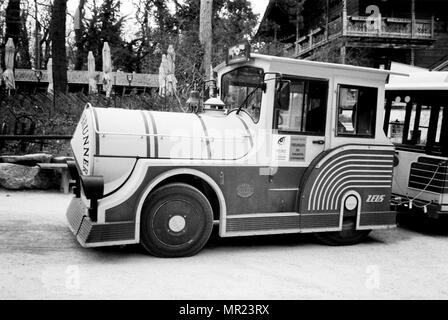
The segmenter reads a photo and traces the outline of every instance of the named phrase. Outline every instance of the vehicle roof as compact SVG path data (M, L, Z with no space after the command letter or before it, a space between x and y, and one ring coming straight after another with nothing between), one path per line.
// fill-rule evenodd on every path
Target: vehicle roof
M327 67L331 68L344 70L349 71L359 71L372 73L385 74L385 75L389 74L393 74L406 76L406 73L402 73L381 69L372 68L366 67L354 66L352 65L323 62L313 61L307 60L290 58L274 56L251 53L251 57L252 57L273 62L285 62L292 63L300 65L308 66L323 67Z
M391 76L387 85L386 83L386 90L448 90L448 72L444 71L426 71L422 71L409 73L409 77L399 77Z
M407 73L396 72L388 70L365 67L356 66L344 64L331 63L306 60L290 58L259 54L255 53L251 53L251 58L263 60L270 62L291 63L297 65L307 66L312 67L325 67L342 70L349 71L355 71L373 73L385 75L390 75L390 74L403 76L407 76ZM222 63L215 68L217 71L226 66L226 64Z
M410 77L404 77L390 76L388 84L386 84L386 90L428 91L433 90L448 90L448 72L440 71L432 71L428 69L416 66L395 62L391 62L390 66L390 70L397 72L407 72Z

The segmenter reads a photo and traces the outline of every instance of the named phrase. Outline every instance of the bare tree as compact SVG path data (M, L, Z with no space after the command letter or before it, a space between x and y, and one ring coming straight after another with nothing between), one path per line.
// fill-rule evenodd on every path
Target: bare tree
M81 70L83 66L85 57L87 55L84 48L84 43L83 39L84 29L83 21L84 15L84 8L85 0L79 0L79 4L75 18L78 21L75 21L75 39L76 45L75 66L75 70Z
M5 21L6 23L5 42L7 42L8 38L12 38L16 47L18 46L18 41L20 34L21 25L20 12L20 0L9 0L6 10L6 14Z
M51 39L50 36L50 30L52 10L53 6L51 1L41 2L34 0L34 7L30 14L35 21L34 34L34 65L36 69L41 69L43 62L45 63L49 58L51 53L50 50Z
M199 37L200 41L204 48L203 68L207 79L209 72L212 59L212 24L213 4L213 0L201 0L200 13L200 20Z
M18 67L29 69L31 68L31 63L29 47L29 38L27 26L28 10L29 12L28 3L22 10L20 17L21 24L19 42L19 46L18 51L20 54L20 60L18 64Z
M0 0L0 45L4 43L4 31L5 15L5 1L7 0Z
M66 19L67 0L54 0L53 8L52 12L51 29L52 52L53 64L53 72L54 90L65 92L67 85L67 67L66 48L65 41Z

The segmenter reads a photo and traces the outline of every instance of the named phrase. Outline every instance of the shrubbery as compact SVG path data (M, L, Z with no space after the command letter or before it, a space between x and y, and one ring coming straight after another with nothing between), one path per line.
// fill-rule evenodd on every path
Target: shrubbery
M75 129L85 105L89 102L95 107L115 107L119 108L182 112L183 110L180 106L185 104L186 97L161 97L155 92L141 94L117 95L107 99L102 95L86 95L81 92L62 94L57 94L55 106L53 103L53 95L45 93L36 93L24 92L11 95L0 94L0 134L5 135L72 135ZM68 140L20 141L16 140L0 141L0 154L23 154L39 152L44 152L59 156L72 156Z

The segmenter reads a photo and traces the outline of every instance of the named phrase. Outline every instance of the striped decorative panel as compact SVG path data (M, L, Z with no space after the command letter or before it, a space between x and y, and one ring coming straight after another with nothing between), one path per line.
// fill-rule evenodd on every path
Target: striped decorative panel
M396 212L394 211L386 211L382 212L366 212L360 215L360 226L370 226L395 225L396 223Z
M88 238L87 237L86 243L91 243L109 241L130 240L134 239L135 229L135 222L123 222L125 223L101 224L94 224Z
M86 243L86 239L88 238L90 233L92 229L92 223L90 219L91 218L85 217L83 220L81 227L78 232L77 236L81 239L83 243Z
M319 168L316 168L314 175L308 184L309 196L306 203L307 211L316 212L338 212L341 199L344 194L350 190L356 190L368 188L390 188L392 183L393 161L393 155L392 150L377 150L373 149L354 149L342 150L329 155L328 159L323 159Z
M86 217L83 220L82 225L78 233L81 241L87 244L91 243L104 242L126 240L130 240L134 239L135 231L135 223L133 222L114 223L106 224L97 224L91 222L90 218Z
M313 228L335 228L339 227L340 215L336 213L337 214L328 214L312 215L314 214L301 215L301 218L300 227L304 229Z
M286 229L293 229L299 227L299 220L300 216L298 215L282 216L253 217L237 218L231 218L226 220L226 232L251 231L258 231Z
M111 241L128 240L134 239L135 233L135 222L131 221L132 222L109 223L103 224L92 223L88 215L87 207L84 204L80 198L73 198L67 210L67 218L71 229L74 234L80 238L81 243L90 243Z
M417 162L412 163L411 166L408 187L416 189L439 193L448 193L448 176L447 163L443 159L439 159L426 157L419 157Z
M81 224L84 216L87 215L87 209L86 207L80 198L73 197L71 201L69 206L67 210L66 216L72 232L76 233L78 231Z

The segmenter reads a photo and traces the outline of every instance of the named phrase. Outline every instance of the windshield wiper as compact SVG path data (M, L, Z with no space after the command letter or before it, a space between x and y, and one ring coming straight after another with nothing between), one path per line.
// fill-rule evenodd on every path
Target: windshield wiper
M240 114L239 113L243 107L244 106L246 105L250 97L259 89L264 87L265 83L264 82L260 82L254 89L254 90L249 93L241 104L238 108L236 114Z

